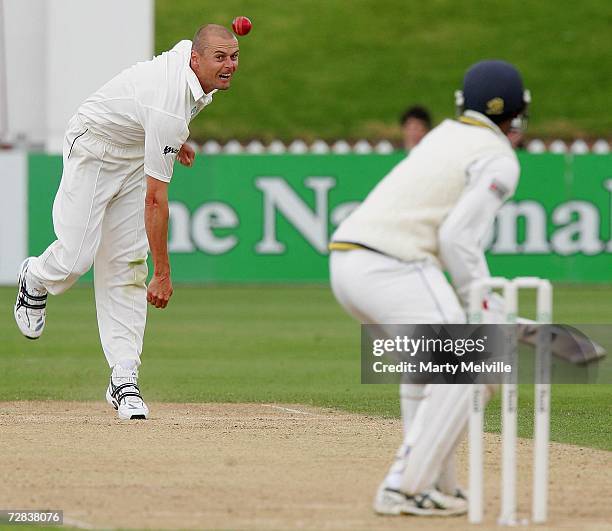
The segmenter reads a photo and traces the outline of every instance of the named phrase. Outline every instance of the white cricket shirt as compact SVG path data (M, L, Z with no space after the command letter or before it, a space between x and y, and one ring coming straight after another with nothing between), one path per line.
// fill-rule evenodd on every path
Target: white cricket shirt
M121 72L92 95L79 107L77 114L84 126L105 141L122 146L144 146L144 174L166 182L171 180L176 155L189 136L188 124L205 106L211 103L215 89L206 95L190 65L191 41L183 40L167 51L149 61L139 63Z
M470 284L475 280L489 275L482 243L504 201L513 195L519 179L520 166L508 140L495 124L483 115L467 110L463 115L471 124L447 120L431 131L370 193L363 203L344 220L332 236L332 241L360 244L405 261L429 260L449 271L459 297L466 303Z

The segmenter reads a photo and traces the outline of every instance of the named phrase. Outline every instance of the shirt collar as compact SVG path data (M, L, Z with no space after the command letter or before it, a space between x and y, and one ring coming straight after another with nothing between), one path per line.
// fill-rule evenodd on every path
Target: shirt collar
M483 114L476 111L470 110L465 110L459 120L462 121L461 118L465 117L464 123L475 125L488 128L492 130L497 134L505 138L507 138L506 136L496 124Z
M198 79L194 72L191 68L190 63L190 53L188 56L186 67L186 77L188 85L190 89L195 102L197 102L203 98L207 103L211 101L213 95L218 89L214 89L208 94L204 92Z

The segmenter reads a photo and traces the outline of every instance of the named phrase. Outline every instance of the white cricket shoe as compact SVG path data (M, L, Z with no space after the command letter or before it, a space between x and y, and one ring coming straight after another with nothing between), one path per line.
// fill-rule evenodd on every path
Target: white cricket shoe
M436 487L435 488L444 494L447 495L457 498L463 499L467 501L468 499L468 491L461 487L457 487L451 492L449 492L443 489L436 485Z
M377 514L384 515L393 515L395 516L405 514L423 516L455 516L467 513L467 500L453 496L446 495L435 489L432 489L414 496L407 495L397 490L386 488L382 485L377 492L374 502L374 510Z
M381 486L377 491L373 506L375 513L383 515L393 515L410 514L415 507L415 503L413 498L404 494L398 490L387 488Z
M138 385L138 371L136 368L132 369L124 369L118 364L113 367L110 379L109 385L106 392L106 401L118 411L119 418L123 420L138 419L146 419L149 414L149 409L142 399Z
M44 329L46 316L46 311L47 291L33 288L27 285L26 279L28 268L28 263L34 257L28 257L22 262L18 279L18 289L16 301L14 308L14 314L15 320L19 329L24 336L29 339L38 339L41 335Z

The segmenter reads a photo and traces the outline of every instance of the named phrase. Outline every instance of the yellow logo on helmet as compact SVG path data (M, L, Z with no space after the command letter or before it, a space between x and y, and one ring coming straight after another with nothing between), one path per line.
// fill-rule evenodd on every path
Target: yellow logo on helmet
M501 115L504 111L504 100L499 97L495 97L487 102L486 114L491 115Z

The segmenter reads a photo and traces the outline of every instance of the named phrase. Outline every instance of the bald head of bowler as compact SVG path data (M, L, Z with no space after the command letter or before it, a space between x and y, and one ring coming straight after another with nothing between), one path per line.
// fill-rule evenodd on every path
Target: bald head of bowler
M205 93L210 93L213 89L224 90L229 89L234 74L238 67L239 46L236 38L231 31L221 25L210 24L200 27L193 38L190 65Z

